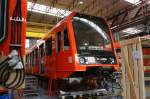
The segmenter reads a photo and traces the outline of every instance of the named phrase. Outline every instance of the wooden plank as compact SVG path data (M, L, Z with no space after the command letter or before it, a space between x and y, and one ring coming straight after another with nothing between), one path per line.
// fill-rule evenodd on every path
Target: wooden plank
M144 71L149 70L150 70L150 66L144 66Z
M132 44L139 43L140 42L140 38L138 37L136 38L130 39L118 42L122 45L120 46L123 46Z
M128 78L129 77L125 75L126 88L127 88L126 93L127 98L130 99L130 86ZM127 53L126 58L127 56L127 59L128 59L128 52L127 46L124 46L124 49ZM126 75L127 69L125 65L124 64L125 68L125 73ZM127 62L129 61L127 60Z
M134 79L134 75L133 77L134 73L134 67L132 54L133 52L133 44L131 45L126 46L128 47L128 59L127 57L129 64L130 68L133 79ZM131 99L135 98L132 96L133 92L131 88L130 89L130 95ZM129 81L129 83L130 83L130 82ZM130 86L131 86L131 85L130 84ZM134 87L135 87L135 86L134 85Z
M146 59L150 59L150 55L143 55L143 58Z
M137 99L139 99L140 90L139 89L139 85L140 87L139 82L139 68L137 67L138 63L137 60L133 59L133 65L134 69L134 73L133 77L134 75L135 86L137 97ZM133 46L133 51L136 51L136 44L131 45ZM132 59L133 57L133 52L132 54Z
M150 77L144 77L145 82L146 81L150 81Z
M126 77L125 72L126 74L125 67L122 63L121 69L122 71L122 81L123 91L123 95L124 99L126 99L127 95L126 91L127 89L126 82L125 84L126 80Z
M150 35L149 38L139 38L141 37L134 38L129 40L121 41L121 49L123 64L124 67L122 67L123 75L123 81L124 81L123 85L124 93L124 99L146 99L145 91L145 80L150 80L150 77L148 77L144 79L144 69L149 69L148 64L148 66L144 66L143 59L149 59L150 57L150 55L143 55L143 50L145 54L145 52L147 52L142 49L143 46L147 48L149 48L150 46ZM149 94L150 90L147 94ZM146 88L147 89L149 86Z
M133 95L131 95L135 98L133 99L137 99L137 96L136 91L134 86L134 82L131 71L128 61L127 55L125 54L126 50L123 48L121 49L122 53L122 57L124 62L124 64L126 67L126 72L130 83L130 87L132 91ZM127 99L129 99L128 97Z
M133 65L135 65L133 64L133 57L132 57L132 54L133 54L133 46L132 45L127 46L128 47L128 58L127 57L131 71L132 75L134 75L134 72L133 71L134 71L134 68ZM134 76L133 76L134 77ZM134 79L134 78L133 79Z
M140 59L138 59L138 64L139 72L139 76L140 90L140 99L145 99L145 89L144 76L144 72L143 59L142 46L140 41L137 45L137 50L138 50L140 55Z
M123 89L124 93L123 91L124 99L127 99L127 97L130 97L129 94L130 93L128 79L126 75L125 76L126 72L126 67L123 63L122 65L123 71L123 82L127 82L125 83L123 83ZM124 47L125 51L127 51L127 47L124 46L123 49ZM128 88L129 91L127 91Z

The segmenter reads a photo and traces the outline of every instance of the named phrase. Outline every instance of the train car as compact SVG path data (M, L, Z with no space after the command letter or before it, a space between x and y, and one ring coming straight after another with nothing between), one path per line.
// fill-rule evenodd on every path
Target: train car
M5 88L18 88L23 82L24 77L23 64L23 60L25 57L25 51L26 25L26 12L27 1L25 0L0 0L0 87L1 85L0 90L1 91L5 90ZM13 76L10 74L14 73L14 75Z
M119 66L118 59L116 53L116 49L114 44L114 40L112 36L112 33L109 27L106 22L103 18L87 15L81 14L74 12L73 12L68 16L66 17L55 25L34 47L32 47L26 56L27 61L26 59L27 64L26 67L30 72L27 73L46 77L50 79L58 81L59 90L62 90L59 92L65 92L82 91L96 89L104 87L104 82L106 82L106 80L110 80L115 71L119 70ZM111 46L109 47L106 46L110 44Z

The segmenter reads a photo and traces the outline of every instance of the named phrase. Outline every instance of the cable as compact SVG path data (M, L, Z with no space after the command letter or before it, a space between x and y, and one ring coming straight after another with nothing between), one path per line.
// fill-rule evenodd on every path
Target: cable
M7 0L0 0L1 1L0 4L0 15L1 13L0 20L0 25L1 23L0 27L1 25L0 30L0 34L1 32L0 38L0 42L1 42L5 39L7 35L8 21L8 7L9 1ZM4 11L3 12L3 10L4 10ZM2 17L3 17L3 18L2 19ZM3 22L2 23L2 21L3 21Z
M16 57L16 54L12 55L10 53L9 57L11 58L7 58L7 60L8 61L4 60L6 62L2 62L3 64L1 65L0 72L0 79L2 80L1 83L4 87L9 88L17 88L21 86L23 84L25 75L24 70L23 57L22 59L21 52L21 51L19 52L18 50L19 53L18 54ZM19 65L20 67L19 63L22 64L23 64L23 67L21 68L15 66L18 66ZM13 62L18 62L14 64ZM19 58L16 58L17 56ZM15 67L17 68L15 69L14 69ZM13 53L15 52L10 52ZM16 59L18 60L13 60ZM20 55L19 54L20 53Z

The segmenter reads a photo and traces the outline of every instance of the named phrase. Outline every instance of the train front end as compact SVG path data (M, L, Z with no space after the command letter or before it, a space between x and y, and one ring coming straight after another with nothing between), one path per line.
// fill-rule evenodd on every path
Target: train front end
M110 30L104 19L96 17L84 15L78 14L77 15L73 17L72 22L74 33L75 40L76 44L76 62L79 66L92 67L97 67L97 66L105 69L106 68L112 68L116 70L119 68L118 62L114 45L114 43L111 31Z
M116 85L116 78L114 78L118 76L119 65L117 56L111 31L108 26L104 19L97 17L87 15L79 14L77 13L72 19L72 28L75 42L74 45L75 66L76 71L67 78L64 78L61 82L60 86L61 92L62 95L69 94L80 94L80 93L84 94L88 94L95 93L93 94L99 93L97 94L106 93L109 89L110 91L110 86L113 87L110 85L114 84Z

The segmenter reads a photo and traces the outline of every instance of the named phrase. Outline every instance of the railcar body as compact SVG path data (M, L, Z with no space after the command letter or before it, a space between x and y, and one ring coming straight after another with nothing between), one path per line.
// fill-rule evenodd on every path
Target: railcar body
M60 88L63 90L67 90L67 86L65 86L65 84L70 85L74 83L75 82L82 84L89 84L88 88L89 87L91 82L90 79L94 80L95 78L98 83L98 79L102 79L113 74L113 72L118 70L119 69L119 65L116 53L114 42L112 35L112 33L109 27L104 19L92 16L80 14L75 12L73 12L68 16L66 17L56 25L44 36L42 40L39 41L39 43L30 49L26 56L26 71L35 75L44 76L49 78L50 79L57 79L55 80L61 79L61 83ZM80 90L86 88L75 88ZM112 47L108 47L109 43ZM86 80L83 79L86 78Z

